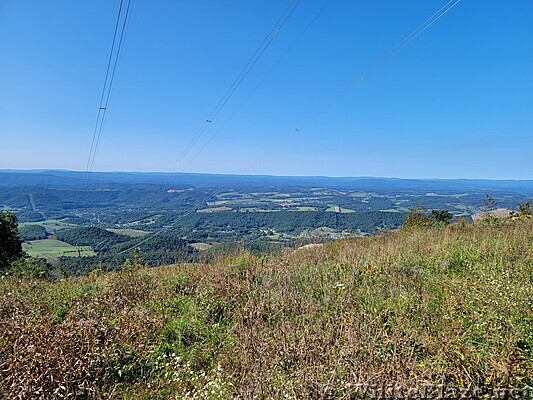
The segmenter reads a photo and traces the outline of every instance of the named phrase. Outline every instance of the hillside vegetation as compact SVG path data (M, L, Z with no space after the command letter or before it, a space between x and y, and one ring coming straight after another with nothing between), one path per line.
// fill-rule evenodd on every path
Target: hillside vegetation
M428 383L462 387L473 386L504 387L532 385L533 311L533 219L517 219L489 225L484 223L405 229L369 238L334 242L321 247L286 252L276 257L255 257L248 254L218 259L209 263L184 264L148 269L133 263L125 271L57 281L29 280L5 276L0 284L0 392L4 398L51 398L55 397L156 399L179 398L347 398L356 383L423 385Z

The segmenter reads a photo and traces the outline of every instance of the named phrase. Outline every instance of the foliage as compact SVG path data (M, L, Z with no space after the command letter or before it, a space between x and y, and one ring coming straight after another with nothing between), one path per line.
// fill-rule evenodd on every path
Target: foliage
M448 225L452 222L453 216L448 210L432 210L431 215L432 224L441 226L444 225Z
M112 240L104 246L97 247L100 249L97 255L90 257L65 257L62 259L63 265L68 274L74 276L89 274L91 271L99 269L102 263L106 264L109 270L119 270L126 264L128 267L132 262L131 258L139 260L134 252L137 247L139 251L138 257L142 252L142 265L151 266L160 266L182 261L194 261L197 259L198 251L189 245L188 241L181 239L176 235L172 234L160 234L147 238L131 238L127 237L127 241L121 241L112 245ZM131 260L126 263L129 258Z
M187 233L201 231L216 239L225 239L224 231L234 239L241 236L267 229L288 234L300 234L303 230L324 227L332 228L339 232L346 231L354 232L360 230L366 232L375 232L380 229L391 229L400 226L404 218L404 213L374 211L342 214L330 212L298 211L258 212L227 212L206 213L196 213L181 221L176 227Z
M22 257L12 262L10 268L4 271L4 276L9 276L26 279L47 278L51 278L51 271L50 266L44 259L40 258Z
M17 217L9 211L0 211L0 271L8 269L11 263L22 256L22 241L19 234L17 223Z
M427 214L426 208L420 205L410 209L406 216L402 227L407 229L428 226L431 224L431 218Z
M533 202L528 202L530 201L526 202L525 202L518 205L518 212L519 216L532 216L533 214Z
M90 226L92 227L79 227L61 230L56 233L57 238L60 240L75 246L91 246L96 251L100 251L108 249L114 245L120 243L130 240L128 236L117 234L98 227Z
M411 208L409 212L406 216L404 222L402 226L404 229L417 228L431 226L444 226L448 225L452 222L453 218L453 214L447 210L432 210L429 216L426 208L421 205Z
M531 302L531 266L533 262L533 219L505 220L500 227L468 224L434 227L389 232L373 238L338 241L315 248L283 252L280 256L260 258L247 254L221 256L209 263L185 263L150 269L141 268L52 282L8 277L0 281L0 392L7 398L118 398L141 399L191 398L208 399L255 398L323 398L323 387L331 388L337 398L350 398L350 388L361 382L380 385L391 383L415 387L431 382L458 387L505 387L533 385L533 308Z
M519 203L531 201L532 186L529 182L445 181L431 181L376 179L355 179L255 177L234 177L231 190L226 193L216 193L216 189L228 178L223 176L178 175L174 177L167 175L156 178L152 173L134 178L129 174L113 174L112 182L106 179L102 181L93 180L88 187L81 187L77 178L73 180L69 172L40 173L36 174L25 173L23 178L16 172L10 173L0 172L0 205L4 204L14 210L20 221L42 221L45 214L47 219L59 219L64 223L86 226L96 225L107 228L153 230L172 223L178 218L192 209L227 207L239 212L276 211L324 211L331 205L339 206L343 210L362 212L386 210L404 212L423 201L427 209L448 209L457 214L472 214L478 211L484 197L482 190L494 190L493 198L500 207L515 209ZM217 204L207 205L205 199L210 195ZM38 205L38 211L34 211L31 200Z

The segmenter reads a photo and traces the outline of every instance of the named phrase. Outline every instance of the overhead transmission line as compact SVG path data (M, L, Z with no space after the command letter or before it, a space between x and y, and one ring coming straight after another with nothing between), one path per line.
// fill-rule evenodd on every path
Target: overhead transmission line
M188 162L183 169L185 171L210 143L225 127L241 109L244 105L255 93L259 88L267 79L286 56L320 16L332 1L333 0L328 0L319 10L317 14L314 17L295 39L282 55L278 59L268 72L264 76L249 94L237 107L234 111L200 149Z
M175 172L185 157L217 116L256 64L278 34L283 28L302 0L290 0L290 2L251 57L234 80L230 86L205 120L202 125L197 131L170 167L168 172Z
M124 4L124 0L120 0L119 8L116 20L112 43L108 59L104 83L102 90L97 116L92 138L91 145L86 167L84 180L87 181L88 176L92 170L94 165L96 155L99 145L111 93L116 73L118 63L124 41L128 20L130 14L132 9L134 0L128 0L126 10L123 12ZM117 35L119 30L121 19L122 25L117 43Z
M183 170L187 169L191 163L205 148L230 121L238 112L242 107L253 95L266 80L302 37L309 29L333 0L327 0L311 20L300 33L285 51L278 59L249 94L238 106L234 111L217 130L202 147L185 166ZM150 202L158 197L157 193L147 199L141 204L141 208L147 206ZM277 25L281 20L283 15L276 22ZM285 14L290 6L290 2L284 13ZM265 41L264 39L262 45Z
M362 73L355 78L338 93L323 105L324 106L314 113L299 126L295 131L298 132L306 127L334 104L362 82L382 65L389 61L393 57L405 47L455 7L462 0L450 0L421 24L414 30L369 67Z
M378 68L385 63L417 37L458 4L462 0L451 0L442 7L420 25L395 46L392 48L369 67L361 74L354 79L342 90L330 99L323 107L313 114L294 131L299 132L315 119L343 97L356 86L361 83ZM186 170L198 156L235 115L246 102L273 71L301 37L305 33L331 1L329 0L310 23L291 45L259 83L222 125L215 133L189 161L185 167Z
M325 103L325 105L316 112L311 114L299 127L290 132L291 134L298 133L307 126L336 102L364 80L380 66L384 64L405 47L461 2L461 0L450 0L442 7L434 13L409 34L362 73L355 78L338 93ZM269 150L263 154L231 179L226 182L213 192L209 193L202 201L202 203L210 199L228 187L243 174L247 172L276 151L290 136L286 135L274 146ZM173 228L186 217L196 210L196 206L193 206L170 225L162 228L133 246L122 251L119 254L129 251Z

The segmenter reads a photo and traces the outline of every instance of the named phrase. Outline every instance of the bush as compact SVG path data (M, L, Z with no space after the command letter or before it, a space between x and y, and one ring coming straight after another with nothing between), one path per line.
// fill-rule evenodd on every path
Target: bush
M453 215L447 210L432 210L431 215L431 219L434 225L442 226L443 225L449 225L453 219Z
M519 216L529 216L533 215L533 203L529 202L522 203L518 205L518 212Z
M39 258L19 258L13 262L9 269L8 268L5 272L6 275L29 279L42 278L49 278L51 275L50 265L43 259Z
M411 208L409 212L406 216L405 220L402 226L404 228L424 227L429 226L445 226L450 224L453 219L453 215L447 210L432 210L430 215L427 214L427 210L421 205L416 207Z
M425 226L429 226L431 223L431 219L426 214L426 209L422 205L415 207L411 208L406 217L404 222L402 226L404 228L412 228Z

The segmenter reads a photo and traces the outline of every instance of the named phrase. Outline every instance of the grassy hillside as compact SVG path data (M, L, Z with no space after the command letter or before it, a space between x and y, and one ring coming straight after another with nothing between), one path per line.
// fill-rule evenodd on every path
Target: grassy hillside
M337 242L321 247L289 252L274 258L258 258L246 255L218 260L209 264L184 265L132 270L53 282L3 279L0 284L0 392L5 398L71 396L83 398L235 398L345 398L357 383L421 385L429 383L457 386L532 386L533 308L533 220L515 220L496 226L477 224L392 232L379 237Z

